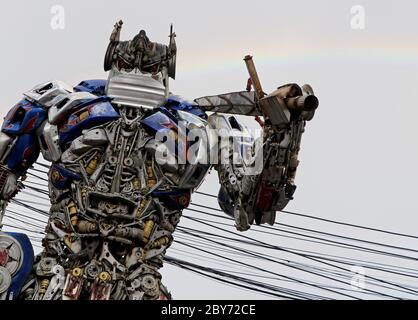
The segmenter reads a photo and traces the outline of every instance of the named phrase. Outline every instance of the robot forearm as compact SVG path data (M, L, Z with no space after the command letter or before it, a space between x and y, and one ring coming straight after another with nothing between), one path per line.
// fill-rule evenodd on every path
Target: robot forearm
M36 126L31 124L30 119L35 116L29 112L24 113L20 110L24 109L21 102L9 111L2 126L0 133L0 228L5 209L9 200L13 198L23 187L23 185L19 178L25 175L26 171L35 160L39 153L35 135Z
M15 139L4 133L0 131L0 229L2 226L2 221L7 203L9 199L13 197L16 193L19 185L17 181L17 176L8 169L4 162L14 145Z
M302 135L307 121L312 119L317 103L317 98L312 99L306 97L314 97L306 86L303 90L296 85L292 84L280 88L261 102L264 115L263 133L261 137L251 143L249 139L235 139L238 133L248 138L248 133L244 127L238 123L234 117L215 114L208 119L212 127L216 129L221 140L228 141L220 144L220 160L216 167L220 178L221 188L218 198L220 205L225 212L235 218L237 230L247 230L254 221L258 224L263 223L273 224L275 219L276 211L282 210L292 198L296 188L294 181L297 168L299 163L298 156ZM252 161L235 161L234 154L245 154L245 150L251 150L253 157ZM313 101L316 105L314 108L304 108ZM236 136L232 139L228 139L231 135Z

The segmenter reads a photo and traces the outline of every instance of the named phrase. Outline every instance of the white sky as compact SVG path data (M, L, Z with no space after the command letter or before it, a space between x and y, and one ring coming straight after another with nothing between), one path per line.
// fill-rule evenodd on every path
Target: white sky
M418 108L418 24L416 20L417 5L415 1L324 1L166 1L155 5L148 1L63 1L20 1L0 3L0 30L2 71L0 75L0 110L3 114L20 99L21 93L44 81L58 79L75 85L83 79L107 77L103 71L103 58L113 24L123 18L122 39L129 39L141 29L145 29L152 40L160 42L168 41L169 26L172 21L177 36L178 52L177 80L171 84L172 91L190 98L245 89L247 76L242 58L249 53L253 55L265 92L287 82L310 83L320 100L320 106L313 121L308 124L302 143L295 199L286 209L332 219L340 220L415 234L417 223L416 182L418 178L418 153L416 145ZM170 267L164 267L164 281L176 298L256 298L260 296L215 283ZM350 26L350 8L358 3L366 9L366 26L364 30L352 30ZM50 28L51 6L58 4L65 8L65 30L54 30ZM218 191L217 175L212 173L200 190L214 194ZM209 201L194 196L198 201ZM375 240L383 240L377 234Z

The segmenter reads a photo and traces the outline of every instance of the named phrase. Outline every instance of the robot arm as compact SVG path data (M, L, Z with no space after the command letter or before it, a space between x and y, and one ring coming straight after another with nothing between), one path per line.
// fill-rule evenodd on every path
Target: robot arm
M276 212L282 210L292 198L296 188L294 181L298 163L298 153L306 122L312 119L318 103L311 87L306 85L301 88L295 84L289 84L280 87L271 94L255 102L252 109L248 105L246 110L258 110L264 117L264 122L258 119L262 129L262 134L255 140L244 126L232 115L222 115L216 112L209 117L209 123L216 137L211 140L218 144L218 161L214 166L218 173L221 186L218 197L219 204L226 213L235 218L236 228L241 231L247 230L254 222L258 224L265 223L274 224ZM229 103L230 110L234 110L234 105ZM257 96L256 91L248 96ZM211 101L213 107L214 97L206 102Z
M10 110L4 119L0 134L0 229L2 225L2 220L8 201L14 197L23 186L22 182L18 180L24 178L27 170L36 160L39 154L39 145L36 133L36 130L44 120L46 116L46 111L40 106L33 103L26 99L23 99Z

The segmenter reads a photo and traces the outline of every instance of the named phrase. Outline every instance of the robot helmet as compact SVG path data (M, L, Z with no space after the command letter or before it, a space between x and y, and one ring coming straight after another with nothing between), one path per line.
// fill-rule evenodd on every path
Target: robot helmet
M120 33L123 22L120 21L115 24L105 56L104 63L104 71L110 71L106 91L107 95L113 98L115 103L127 106L136 107L153 108L167 98L169 93L168 84L169 77L175 79L176 55L177 50L175 40L175 34L172 30L172 25L170 32L170 41L168 46L160 43L150 41L144 30L141 30L132 40L124 41L120 41Z

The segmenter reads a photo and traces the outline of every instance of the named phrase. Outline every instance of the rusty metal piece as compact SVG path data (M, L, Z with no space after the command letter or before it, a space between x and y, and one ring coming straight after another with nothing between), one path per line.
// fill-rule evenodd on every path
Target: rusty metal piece
M143 230L139 229L140 228L126 227L119 227L114 230L114 235L118 237L126 238L136 240L142 240L143 238Z
M293 184L295 179L298 165L299 165L298 154L297 152L293 152L290 157L289 161L288 174L288 182L292 184Z
M169 237L168 236L164 236L160 238L155 240L152 245L152 248L158 248L164 245L167 245L170 241Z
M99 158L99 156L97 155L87 164L86 168L86 172L88 175L92 175L96 169L98 164Z
M182 207L187 207L189 203L189 197L187 195L183 195L179 197L178 200L179 205L184 206Z
M72 269L71 274L73 276L77 278L82 276L83 273L81 268L77 267L76 267Z
M291 110L302 112L303 111L315 111L319 104L319 101L316 96L312 95L304 95L302 96L301 96L289 98L285 100L286 104L287 107Z
M140 203L137 209L136 215L136 219L140 219L148 207L149 203L150 205L151 199L149 198L144 198L146 199L141 199Z
M52 182L56 182L59 181L60 177L60 175L58 171L56 170L52 170L51 174L51 178Z
M88 119L89 113L88 111L85 111L79 115L78 120L81 121L85 120L87 117Z
M110 273L109 273L105 271L104 271L100 273L99 276L99 280L103 282L109 282L111 280L111 276Z
M74 201L70 201L67 206L69 216L71 224L74 226L76 226L78 221L78 212L77 207Z
M141 185L140 180L139 178L134 178L132 184L133 182L133 186L134 190L139 190L141 189Z
M156 180L152 166L152 162L151 160L147 160L146 163L146 170L148 178L147 181L147 186L148 188L152 188L156 184Z
M271 93L270 96L276 96L283 100L294 97L302 96L303 92L299 85L298 85L294 83L290 83L281 86Z
M273 92L268 96L274 96L284 101L285 106L290 110L301 112L306 111L315 111L319 104L319 101L316 96L313 95L313 91L306 91L310 89L310 86L306 85L301 88L300 86L294 83L290 83L279 87Z
M100 275L98 280L94 281L94 282L91 289L91 294L89 298L91 300L109 300L112 287L112 284L109 282L111 278L110 274L106 272L102 272L101 275L104 274L108 274L102 276L107 278L106 279L105 281L101 281L100 277ZM110 277L108 281L107 275Z
M72 274L68 274L65 285L64 286L65 288L63 294L63 299L66 300L77 300L79 297L81 293L83 285L83 278L81 277L82 273L76 276L73 275L75 269L80 269L81 272L81 268L74 268ZM76 274L78 274L78 271L76 271Z
M143 238L143 242L146 243L150 240L149 239L154 227L154 221L152 220L147 220L145 223L144 227Z
M259 99L263 98L265 94L264 93L262 89L260 81L257 73L256 68L251 55L246 55L244 58L250 78L258 99Z
M94 223L90 222L86 220L78 221L78 222L76 226L77 231L81 233L90 233L94 232L98 230L98 225Z
M279 128L282 127L287 127L290 121L290 111L286 108L284 100L275 95L269 95L259 100L259 105L265 117L266 117L270 120L271 124Z
M44 295L48 287L50 282L49 279L43 279L41 282L39 290L39 295L42 296Z
M110 38L111 43L112 42L121 40L120 39L120 34L123 23L122 19L121 21L120 19L119 21L115 23L114 28L112 31Z

